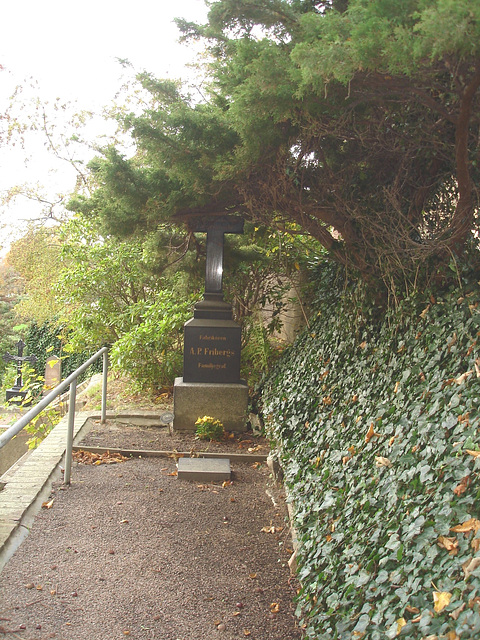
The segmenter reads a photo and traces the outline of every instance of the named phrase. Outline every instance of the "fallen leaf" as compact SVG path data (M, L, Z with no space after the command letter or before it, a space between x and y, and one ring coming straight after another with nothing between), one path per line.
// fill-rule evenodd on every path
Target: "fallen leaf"
M434 608L435 612L439 613L449 604L452 597L452 594L448 592L443 592L435 591L433 592Z
M281 532L283 529L283 527L276 527L272 525L270 526L266 526L261 529L262 532L276 534L274 533Z
M462 495L467 489L471 482L471 477L472 476L469 475L465 476L453 491L454 494L458 496Z
M396 621L397 625L397 635L399 635L403 627L406 626L407 622L406 622L405 618L402 617Z
M475 362L475 369L477 378L480 378L480 358L477 358Z
M388 467L392 467L392 465L391 461L387 458L380 456L375 456L375 462L377 467L381 467L384 466Z
M409 605L407 605L406 608L405 608L408 613L415 614L419 614L420 612L420 610L416 607Z
M455 379L455 383L458 385L462 384L467 380L469 376L473 374L473 370L471 370L464 373L457 378Z
M249 635L250 637L251 633L248 629L244 629L244 636L248 637Z
M468 454L476 458L480 456L480 451L469 450L465 450Z
M367 443L374 437L381 437L381 434L375 432L374 429L374 424L372 421L365 437L365 442Z
M235 617L239 616L241 612L240 611L236 611L231 614Z
M251 578L252 580L257 578L257 573L250 573L249 576L250 580Z
M365 342L364 340L359 346L359 348L364 349L366 348L367 344L366 340Z
M460 614L464 609L466 605L466 604L464 601L458 608L449 614L452 619L457 620Z
M278 613L280 609L280 606L278 602L272 602L270 605L270 611L273 613Z
M178 471L176 469L175 471L168 473L167 476L176 477L178 475Z
M458 542L457 538L453 537L440 536L437 541L438 546L447 550L450 555L456 555L458 551Z
M42 508L44 508L48 509L52 508L55 498L50 499L52 500L42 503Z
M422 319L424 319L428 312L431 306L430 304L419 314Z
M465 580L469 577L472 572L480 566L480 557L474 558L470 559L472 560L468 560L462 564L462 568L464 572Z
M455 345L457 341L457 335L454 331L452 339L447 343L447 347L450 352L451 347Z
M101 454L83 450L78 450L73 452L72 456L75 461L84 464L92 464L96 465L105 464L113 464L126 461L128 458L118 453L111 453L107 451Z
M399 381L398 380L395 384L394 391L395 395L397 393L400 385Z
M471 518L463 523L456 526L450 529L452 532L459 533L467 533L473 531L476 533L480 528L480 521L475 518Z
M471 543L471 546L474 553L477 553L480 549L480 539L478 538L474 538Z

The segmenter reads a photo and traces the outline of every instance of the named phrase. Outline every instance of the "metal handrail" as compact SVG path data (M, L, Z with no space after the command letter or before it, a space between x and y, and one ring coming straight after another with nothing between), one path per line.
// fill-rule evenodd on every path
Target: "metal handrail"
M22 416L0 436L0 449L4 446L46 407L70 386L68 418L67 439L65 458L65 466L64 483L70 484L74 423L76 396L77 378L103 354L102 400L101 409L101 421L103 424L106 420L106 404L108 361L108 347L103 347L82 365L60 383L35 406Z

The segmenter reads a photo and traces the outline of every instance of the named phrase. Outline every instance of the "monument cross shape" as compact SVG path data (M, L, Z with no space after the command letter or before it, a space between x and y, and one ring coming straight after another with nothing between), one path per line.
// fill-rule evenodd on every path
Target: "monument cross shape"
M244 219L234 216L219 216L214 218L194 220L190 225L191 229L196 232L207 233L206 252L206 264L205 293L222 294L223 265L224 249L224 236L226 233L237 234L243 234Z
M17 378L16 383L14 388L20 389L22 386L22 377L21 368L24 362L35 363L37 359L35 355L29 356L23 356L23 351L26 344L20 339L16 344L18 356L7 353L3 355L3 360L8 363L9 362L15 362L17 365Z

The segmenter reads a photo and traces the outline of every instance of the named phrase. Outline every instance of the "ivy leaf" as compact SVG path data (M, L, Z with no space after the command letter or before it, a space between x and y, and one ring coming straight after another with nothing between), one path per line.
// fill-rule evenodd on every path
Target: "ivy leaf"
M452 594L448 592L441 592L435 591L433 594L434 606L434 610L438 613L442 611L449 604L452 597Z

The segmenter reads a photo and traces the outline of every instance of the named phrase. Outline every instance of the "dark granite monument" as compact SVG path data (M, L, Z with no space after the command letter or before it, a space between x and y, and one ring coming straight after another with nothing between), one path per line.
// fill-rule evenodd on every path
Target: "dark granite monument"
M174 397L174 428L180 430L194 429L195 419L202 415L210 415L221 420L226 430L239 431L245 430L245 415L249 389L240 376L241 327L232 319L232 307L223 300L223 281L224 237L226 233L239 234L243 233L244 220L236 216L219 215L208 217L200 217L189 222L192 231L207 234L205 293L202 300L195 305L194 317L184 325L184 376L175 380Z
M184 333L184 382L207 382L236 383L240 382L240 365L241 327L232 320L232 310L230 305L224 302L222 281L223 273L224 233L243 233L243 219L234 217L223 216L209 220L195 221L191 226L193 231L203 232L207 234L206 274L204 299L195 305L194 318L185 324Z

